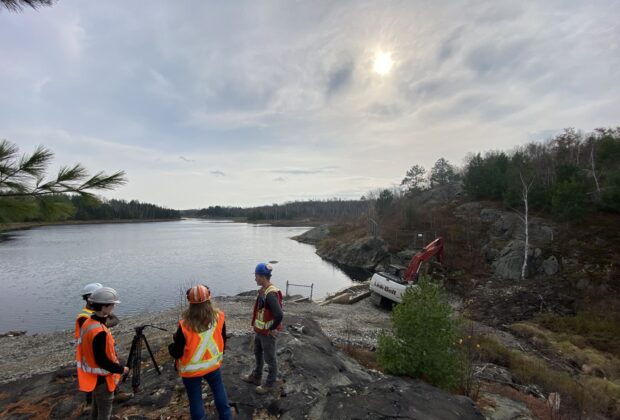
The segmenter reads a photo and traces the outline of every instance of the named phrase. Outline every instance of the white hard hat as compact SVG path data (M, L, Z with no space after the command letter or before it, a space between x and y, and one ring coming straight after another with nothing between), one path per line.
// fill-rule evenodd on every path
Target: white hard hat
M92 293L88 300L92 303L105 304L116 304L120 303L117 292L115 289L108 287L101 287Z
M94 291L103 287L103 285L99 283L91 283L84 286L84 288L82 290L82 295L89 295L93 293Z

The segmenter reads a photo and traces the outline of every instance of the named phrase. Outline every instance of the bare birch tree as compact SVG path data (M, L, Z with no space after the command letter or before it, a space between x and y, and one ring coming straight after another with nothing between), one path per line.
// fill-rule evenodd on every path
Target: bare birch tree
M595 147L595 143L593 140L591 143L591 151L590 156L592 171L593 176L596 186L597 192L599 195L601 191L600 187L596 173L595 164L595 155L594 151Z
M528 266L529 237L529 209L528 196L533 180L532 178L527 184L522 174L520 171L519 175L522 185L522 196L524 207L525 212L520 216L524 224L524 257L523 264L521 270L521 280L525 280Z

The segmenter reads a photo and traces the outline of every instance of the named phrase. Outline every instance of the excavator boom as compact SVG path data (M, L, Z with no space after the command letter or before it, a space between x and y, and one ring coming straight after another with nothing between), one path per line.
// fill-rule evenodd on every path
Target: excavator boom
M404 292L410 287L418 287L415 283L417 279L421 264L435 256L441 264L444 262L444 242L442 237L439 237L427 245L413 257L403 277L387 272L376 272L372 277L370 283L371 299L378 305L383 305L387 302L393 302L400 303Z
M426 261L435 256L437 256L438 262L443 263L444 257L444 243L442 237L439 237L427 245L413 257L402 280L409 282L413 282L417 281L417 276L422 262Z

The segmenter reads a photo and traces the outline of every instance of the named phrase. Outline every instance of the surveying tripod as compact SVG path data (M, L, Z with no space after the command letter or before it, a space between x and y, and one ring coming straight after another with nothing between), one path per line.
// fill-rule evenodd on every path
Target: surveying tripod
M157 373L161 375L161 372L152 352L145 335L143 334L143 330L147 327L155 328L163 331L167 331L166 329L152 325L147 324L134 327L135 332L127 362L127 366L130 370L123 378L123 384L131 374L132 376L132 384L133 392L137 393L139 390L141 379L142 349L142 341L145 344Z

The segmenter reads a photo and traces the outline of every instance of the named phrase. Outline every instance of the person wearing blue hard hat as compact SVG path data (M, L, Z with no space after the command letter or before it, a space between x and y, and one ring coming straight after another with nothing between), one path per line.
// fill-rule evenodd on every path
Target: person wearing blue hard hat
M255 280L259 288L253 309L252 326L255 332L254 345L254 353L256 362L255 369L250 374L243 377L244 381L257 385L256 392L260 394L268 393L275 388L278 372L276 352L276 340L278 333L283 329L282 292L270 282L273 268L269 263L259 263L255 268ZM264 362L268 367L268 375L265 383L261 385Z

